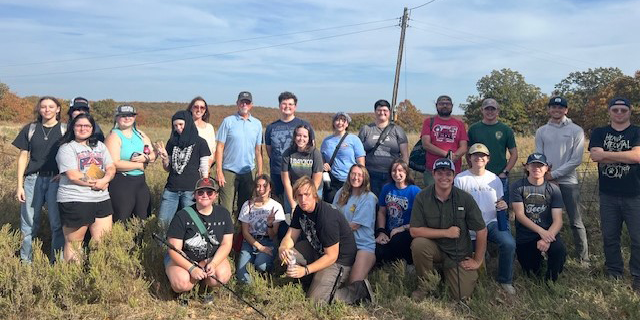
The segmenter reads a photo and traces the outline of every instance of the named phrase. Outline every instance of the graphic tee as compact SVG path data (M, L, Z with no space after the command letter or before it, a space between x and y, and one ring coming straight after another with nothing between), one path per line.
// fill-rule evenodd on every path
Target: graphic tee
M313 139L314 135L313 129L310 124L306 121L296 117L292 121L286 122L279 120L275 121L268 125L265 131L265 137L264 141L267 146L271 146L271 154L269 154L270 162L270 172L280 174L282 166L283 156L284 152L290 147L291 147L294 134L294 129L300 125L306 124L312 130L309 133L309 139Z
M56 158L60 173L65 173L70 170L76 170L84 174L97 169L106 172L106 167L113 162L111 157L105 145L99 141L94 149L90 147L74 141L60 145ZM88 186L81 186L74 183L65 175L61 175L57 197L57 202L100 202L110 199L108 189L102 190L93 190Z
M323 163L322 156L319 150L312 146L308 152L300 152L290 148L285 151L282 158L282 172L288 172L292 186L300 177L307 176L311 178L313 173L318 173L323 171Z
M243 205L240 211L238 220L247 223L249 227L249 233L254 236L267 236L267 218L273 209L275 216L274 222L285 221L284 211L282 205L276 201L270 198L267 202L260 207L256 207L252 200L246 201Z
M352 266L354 262L357 249L353 233L345 217L336 209L329 204L323 201L319 201L316 206L313 212L309 213L304 212L298 205L293 214L290 227L301 230L301 234L299 240L304 239L308 240L314 250L320 255L324 255L324 248L334 245L339 242L339 253L336 263L346 266Z
M477 176L467 170L455 176L454 185L470 194L476 202L482 213L483 219L487 225L492 222L497 220L496 202L503 197L503 186L500 178L490 171L486 171L482 176Z
M396 159L401 158L400 148L400 144L405 144L409 142L403 129L396 124L392 129L388 130L388 134L375 151L371 152L371 151L375 146L385 128L378 128L375 123L371 123L362 127L358 135L363 144L366 155L366 168L371 171L387 173L392 163Z
M165 188L171 191L191 191L195 189L195 184L201 176L199 170L200 162L200 158L211 155L209 147L204 139L198 137L195 144L181 148L169 141L166 146L166 150L169 158L169 174Z
M340 188L337 192L332 205L337 208L345 217L349 223L355 223L361 226L357 230L353 231L356 243L357 249L371 252L375 252L375 245L374 228L376 216L376 208L377 197L371 192L358 195L351 195L345 205L341 206L337 203L344 188Z
M15 139L12 144L19 149L29 151L29 161L25 171L25 176L40 171L58 173L58 167L55 159L58 151L58 143L62 136L60 121L55 126L48 128L44 127L41 122L37 122L31 139L29 142L28 134L31 123L23 127Z
M635 196L640 195L640 172L639 168L640 164L612 163L598 163L599 181L599 191L604 194L616 196ZM596 147L602 148L606 151L617 152L628 151L635 147L640 146L640 127L632 125L622 131L618 131L609 126L597 128L592 131L591 137L589 145L589 149Z
M227 234L233 234L234 230L232 221L229 213L224 207L214 204L212 213L209 215L204 215L198 212L195 204L191 206L196 212L206 228L211 244L200 234L197 227L187 212L183 209L177 212L171 222L167 231L167 238L171 238L183 240L183 244L182 251L190 258L198 262L213 257L215 253L218 249L223 239L223 236Z
M415 185L410 185L402 189L397 188L396 183L389 183L383 186L378 203L379 207L386 207L386 229L389 233L393 229L410 223L413 204L415 197L422 190Z
M424 119L421 136L429 135L431 138L431 143L435 146L446 151L450 150L454 152L458 149L460 141L469 141L465 126L463 122L455 118L450 118L446 120L436 116L434 119L433 129L430 128L430 118ZM426 167L430 172L436 160L443 157L431 153L427 151L426 154ZM462 161L462 159L458 159L455 163L456 173L460 172Z
M562 209L564 205L561 193L559 187L553 183L545 182L538 186L532 185L526 178L515 181L510 187L511 192L510 197L513 203L518 202L523 202L526 217L547 231L553 222L552 215L552 208L558 208ZM540 240L539 235L516 220L516 243L523 243Z

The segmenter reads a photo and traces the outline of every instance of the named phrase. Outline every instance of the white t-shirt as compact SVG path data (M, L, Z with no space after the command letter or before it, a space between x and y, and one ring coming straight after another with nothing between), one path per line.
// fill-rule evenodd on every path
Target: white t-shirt
M215 156L216 144L216 137L214 127L209 123L205 123L205 127L203 128L196 126L198 133L199 136L206 140L206 141L211 153L211 156L214 157Z
M101 171L106 172L106 167L113 162L111 157L106 147L102 142L98 141L97 145L94 149L74 141L60 145L56 158L61 176L57 197L57 202L100 202L110 199L108 189L96 191L87 186L81 186L71 182L65 173L69 170L77 170L83 173L87 173L91 165L97 166Z
M472 195L482 213L483 219L487 225L491 222L497 221L496 214L496 201L503 198L503 186L501 180L493 173L487 170L485 172L482 176L477 176L467 170L455 176L454 185Z
M249 200L244 203L240 211L238 220L249 224L249 233L254 236L261 235L265 236L268 235L267 230L267 217L271 214L272 208L275 212L275 218L274 222L284 221L285 219L284 211L282 205L273 199L269 199L267 203L264 204L260 207L256 207L252 200Z

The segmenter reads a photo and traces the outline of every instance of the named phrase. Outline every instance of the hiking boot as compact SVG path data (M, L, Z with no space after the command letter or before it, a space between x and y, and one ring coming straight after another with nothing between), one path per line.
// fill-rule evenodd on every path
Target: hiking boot
M512 284L504 283L499 284L501 285L502 289L510 295L514 295L516 294L516 290Z
M633 290L636 294L640 294L640 277L637 276L633 278L632 288Z
M372 304L375 304L376 302L374 294L374 292L370 283L368 280L369 279L364 279L364 284L366 287L367 293L367 295L368 297L364 299Z
M207 305L213 304L214 300L214 298L212 294L211 293L207 293L202 296L202 304Z

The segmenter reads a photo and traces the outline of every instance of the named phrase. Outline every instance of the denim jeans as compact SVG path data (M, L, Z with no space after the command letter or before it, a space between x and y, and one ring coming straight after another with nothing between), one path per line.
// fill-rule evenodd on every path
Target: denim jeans
M51 256L50 261L54 263L57 252L62 250L65 241L57 202L57 193L59 185L58 181L52 181L52 177L39 176L35 173L24 177L24 187L26 202L21 205L21 230L23 237L20 253L21 260L32 262L33 253L32 244L33 237L37 235L40 224L40 220L42 208L45 202L47 203L48 214L51 231Z
M567 214L569 218L569 225L573 235L576 257L582 261L589 261L588 244L586 230L582 220L581 212L579 204L579 196L580 186L577 184L559 184L560 189Z
M498 223L494 221L487 225L488 235L488 241L498 244L499 252L499 260L497 281L500 283L511 284L513 277L513 265L515 256L516 243L509 229L509 224L506 231L500 231L498 228Z
M377 196L375 197L379 197L381 190L384 185L390 181L390 177L389 173L383 172L369 171L371 192L372 192Z
M257 271L264 272L271 270L273 264L274 256L277 255L277 248L274 248L273 242L270 238L266 237L257 241L264 246L272 248L272 256L259 251L245 240L243 240L242 246L238 256L238 260L236 274L238 281L245 283L251 283L251 277L247 269L247 264L252 263Z
M636 277L640 277L640 231L640 200L640 196L625 196L621 195L613 196L600 193L600 209L601 227L605 259L605 266L609 275L622 277L624 270L624 264L621 252L621 240L622 226L623 222L627 224L627 228L631 240L630 270L632 276Z
M193 191L171 191L165 188L162 197L162 201L160 206L158 215L159 221L162 227L166 230L171 222L175 214L178 210L183 208L194 204Z
M509 181L508 176L504 178L500 178L501 181L503 186L503 200L508 204L510 204L509 197L510 196L509 191Z

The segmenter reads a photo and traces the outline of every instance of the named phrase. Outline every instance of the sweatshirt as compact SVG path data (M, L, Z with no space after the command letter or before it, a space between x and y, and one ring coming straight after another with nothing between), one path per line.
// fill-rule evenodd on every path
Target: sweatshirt
M565 116L559 124L554 123L550 121L545 125L537 129L535 137L536 151L545 155L551 167L551 177L560 184L578 184L576 169L582 161L584 150L584 133L582 128L574 123L570 119Z

